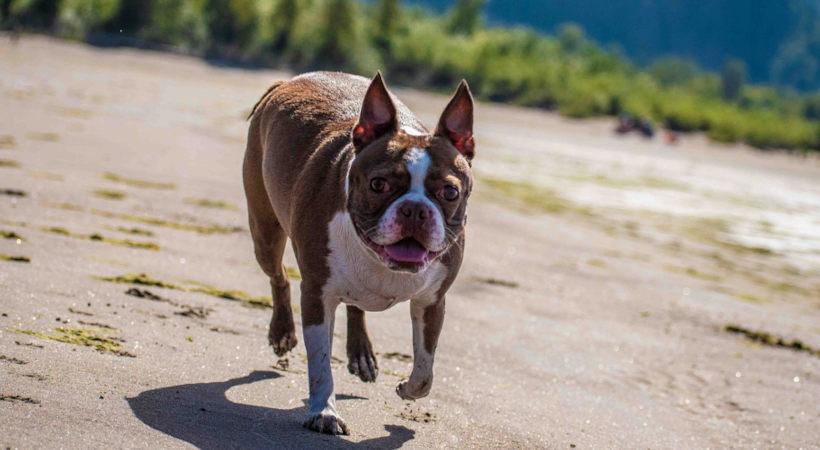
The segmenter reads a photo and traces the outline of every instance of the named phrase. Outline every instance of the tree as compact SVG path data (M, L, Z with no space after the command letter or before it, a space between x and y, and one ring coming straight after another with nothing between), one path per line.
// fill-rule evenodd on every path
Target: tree
M104 24L113 18L120 8L120 0L61 0L59 4L58 23L61 33L73 37L84 37L91 32L97 30Z
M291 43L295 30L295 26L300 14L301 6L299 0L280 0L277 4L272 13L270 20L270 24L273 31L273 37L271 43L271 50L278 55L287 50Z
M452 33L470 35L481 25L481 13L488 0L458 0L450 13L450 19L449 28Z
M562 25L561 25L558 31L557 38L562 49L568 53L579 53L587 42L584 30L581 26L573 23L567 23Z
M3 18L17 24L25 27L52 30L56 22L60 6L60 2L55 0L12 0L8 5L4 5L4 8L9 8L8 17Z
M207 15L207 24L212 44L218 44L236 47L243 49L248 47L255 34L257 24L256 3L252 0L206 0L204 11Z
M380 52L385 53L389 52L391 43L395 37L402 12L400 4L400 0L380 0L373 6L372 23L371 27L372 31L372 38L375 45Z
M4 26L5 22L9 20L11 11L11 6L12 0L0 0L0 26Z
M354 13L354 7L350 0L329 0L325 5L319 30L319 44L312 64L318 68L329 69L338 69L347 67L351 60L351 54L356 43Z
M107 31L114 32L121 32L128 35L137 35L150 22L152 12L153 0L120 0L120 6L118 11L114 17L106 24Z
M697 65L691 60L673 56L659 59L650 66L648 70L651 75L663 86L679 86L685 84L698 75L699 70Z
M746 80L746 66L743 61L736 59L729 59L724 64L721 74L721 94L724 99L730 101L734 101L739 98Z

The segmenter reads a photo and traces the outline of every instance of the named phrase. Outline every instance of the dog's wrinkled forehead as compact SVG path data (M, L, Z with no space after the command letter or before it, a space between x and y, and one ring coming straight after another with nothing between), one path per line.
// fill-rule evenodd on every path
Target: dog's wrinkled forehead
M413 149L428 149L430 146L432 141L432 137L422 131L409 127L404 127L401 131L396 134L393 139L390 140L389 146L400 152L405 154Z
M470 169L469 162L447 142L441 138L432 136L423 131L405 127L396 133L374 142L357 155L351 166L352 172L348 175L366 182L370 177L391 175L401 177L409 182L411 177L423 182L427 178L442 179L452 175L461 180L461 187L469 189ZM362 182L359 187L366 190Z
M354 164L359 170L367 173L375 170L399 168L396 166L404 166L409 152L415 148L426 149L430 147L432 139L429 135L414 136L401 131L390 137L385 137L375 142L370 145L356 156Z

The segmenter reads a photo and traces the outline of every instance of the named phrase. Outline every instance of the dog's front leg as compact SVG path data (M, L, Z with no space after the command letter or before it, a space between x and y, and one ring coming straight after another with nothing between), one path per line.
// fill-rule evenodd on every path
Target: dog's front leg
M443 297L434 302L411 299L411 314L413 331L414 365L409 379L399 384L396 389L397 394L404 400L413 400L424 397L428 394L432 386L434 357L439 336L443 325L445 301Z
M312 290L308 287L302 291L302 306L303 336L307 352L309 385L309 410L303 425L312 430L328 434L349 434L348 428L336 410L333 381L330 362L332 345L335 311L339 300L325 298L321 294L321 289Z

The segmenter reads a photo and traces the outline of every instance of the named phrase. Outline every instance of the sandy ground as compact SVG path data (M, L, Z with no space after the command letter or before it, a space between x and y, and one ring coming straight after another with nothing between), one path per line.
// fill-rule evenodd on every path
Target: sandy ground
M413 403L399 400L393 387L410 372L411 331L407 303L368 318L382 370L376 384L364 384L346 372L344 315L339 311L333 363L339 406L353 433L345 437L320 436L300 428L308 390L303 343L284 361L278 361L265 342L270 310L253 306L270 295L266 279L254 261L240 174L248 110L267 86L287 74L217 67L196 59L146 51L101 49L27 35L15 44L0 36L0 256L28 258L29 262L0 259L0 445L15 448L314 448L318 447L703 448L818 448L820 441L820 166L816 160L708 144L700 136L685 137L675 147L634 137L615 138L610 120L577 122L547 113L480 104L477 121L477 192L470 206L466 262L450 294L431 396ZM447 99L400 89L396 92L431 126ZM132 273L166 287L127 284ZM133 287L160 297L155 299L125 294ZM294 273L294 309L298 312L298 275Z

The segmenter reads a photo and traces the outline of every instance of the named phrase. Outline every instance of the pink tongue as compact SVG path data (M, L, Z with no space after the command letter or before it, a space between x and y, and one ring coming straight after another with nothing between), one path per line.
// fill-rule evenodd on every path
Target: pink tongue
M408 238L384 247L389 257L395 261L404 262L411 262L418 263L423 262L425 257L427 254L427 250L414 239Z

